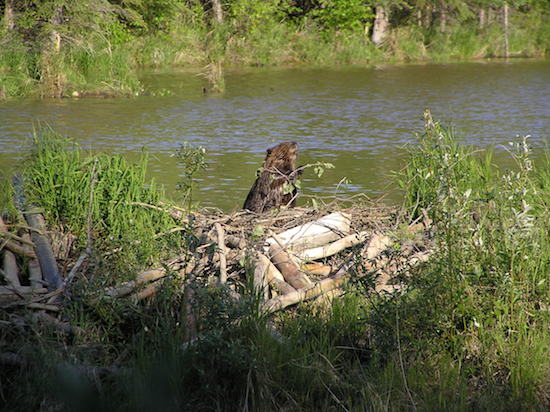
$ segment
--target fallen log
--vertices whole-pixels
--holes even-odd
[[[296,251],[317,247],[340,238],[349,233],[351,215],[341,212],[335,212],[319,219],[293,228],[278,234],[282,247],[289,248]],[[270,246],[278,242],[274,239],[269,237],[266,241]]]
[[[42,279],[42,274],[39,263],[33,250],[29,247],[25,248],[30,251],[35,257],[30,259],[28,263],[28,271],[30,284],[32,287],[41,288],[44,284],[43,277]],[[34,248],[34,244],[30,241],[31,237],[29,233],[24,233],[22,236],[25,241],[28,241]]]
[[[56,260],[53,254],[52,248],[47,238],[43,234],[45,231],[45,223],[41,214],[35,211],[28,211],[25,215],[28,225],[34,229],[31,233],[31,237],[35,247],[35,252],[38,259],[43,276],[47,287],[50,291],[58,288],[62,285],[62,280],[58,269]]]

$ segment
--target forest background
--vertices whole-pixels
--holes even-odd
[[[211,83],[213,89],[223,90],[223,68],[255,66],[297,66],[369,65],[398,62],[423,61],[441,62],[471,59],[521,57],[545,57],[550,49],[550,2],[545,0],[217,0],[4,0],[0,2],[1,21],[0,40],[0,98],[31,95],[45,97],[96,95],[136,95],[144,92],[139,76],[141,70],[150,68],[169,69],[180,67],[200,68]]]

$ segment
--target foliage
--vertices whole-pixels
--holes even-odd
[[[301,63],[317,65],[350,64],[374,64],[387,61],[470,59],[504,55],[504,30],[501,20],[504,2],[500,0],[258,0],[235,0],[223,2],[224,22],[213,24],[211,2],[198,0],[158,0],[150,1],[31,0],[24,2],[1,2],[0,11],[12,5],[14,14],[10,21],[6,12],[0,33],[0,98],[34,93],[46,97],[93,95],[131,95],[142,92],[137,75],[139,67],[193,65],[208,65],[207,75],[216,74],[223,65],[283,65]],[[541,0],[507,1],[510,6],[508,35],[511,55],[544,56],[550,48],[550,23],[548,2]],[[389,15],[390,33],[384,45],[378,49],[370,42],[367,35],[374,24],[375,17],[373,9],[383,5]],[[223,90],[223,75],[215,81]]]
[[[191,210],[194,185],[194,180],[198,172],[207,168],[207,164],[205,159],[206,157],[206,150],[202,147],[191,147],[186,141],[179,149],[176,155],[183,174],[183,181],[177,186],[182,190],[184,201],[187,201]]]

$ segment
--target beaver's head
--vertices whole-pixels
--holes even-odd
[[[284,173],[289,173],[295,170],[298,147],[297,143],[293,142],[283,142],[267,150],[264,167],[266,168],[275,168]]]

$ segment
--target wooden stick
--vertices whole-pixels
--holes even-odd
[[[67,323],[60,321],[54,317],[43,312],[38,312],[33,315],[33,319],[38,322],[49,326],[67,335],[81,335],[85,332],[82,328],[73,326]]]
[[[226,283],[227,279],[227,264],[226,260],[225,239],[225,234],[223,229],[220,223],[215,223],[214,227],[215,227],[217,234],[217,241],[218,245],[217,252],[219,256],[219,266],[220,270],[219,277],[219,284],[222,285]]]
[[[21,243],[26,246],[34,247],[34,243],[28,239],[27,238],[18,236],[10,232],[5,231],[2,231],[2,226],[0,223],[0,236],[1,238],[5,238]]]
[[[15,256],[11,251],[8,250],[4,251],[3,270],[3,275],[7,283],[14,288],[17,289],[21,287],[21,284],[18,275],[19,272]]]
[[[329,276],[332,271],[332,267],[324,265],[320,263],[314,262],[316,263],[308,263],[302,264],[299,269],[307,274],[316,275],[325,277]]]
[[[131,299],[136,303],[147,298],[156,294],[161,288],[163,284],[165,279],[162,278],[154,282],[149,286],[142,290],[136,293],[131,296]]]
[[[338,253],[342,250],[353,246],[363,242],[368,238],[369,234],[368,232],[360,232],[360,233],[349,235],[329,244],[312,249],[308,249],[296,254],[299,259],[309,261],[315,260],[331,256]]]

